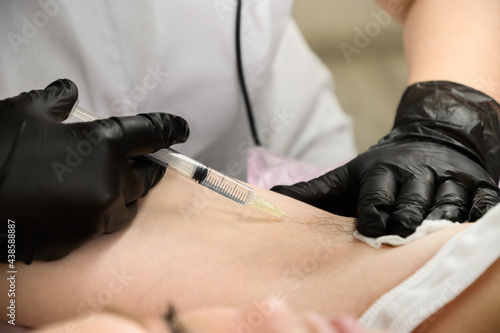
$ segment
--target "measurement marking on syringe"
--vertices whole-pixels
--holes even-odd
[[[236,181],[229,177],[209,168],[204,165],[181,154],[173,149],[169,149],[161,150],[146,156],[155,162],[163,166],[176,171],[185,176],[222,195],[243,205],[248,203],[252,196],[252,189]],[[70,115],[78,118],[84,121],[92,121],[101,118],[81,109],[76,102]],[[230,184],[235,184],[234,187]]]
[[[236,197],[235,193],[237,190],[237,185],[235,185],[231,190],[230,194],[234,197]]]
[[[206,187],[217,192],[222,195],[240,204],[246,204],[248,194],[247,194],[239,189],[239,186],[245,186],[235,181],[228,177],[224,176],[221,178],[217,176],[214,177],[211,173],[210,169],[205,179],[201,184]]]

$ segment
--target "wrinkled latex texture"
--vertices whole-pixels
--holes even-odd
[[[32,91],[0,101],[0,229],[3,244],[0,259],[6,260],[5,245],[8,219],[15,222],[15,247],[16,261],[29,263],[33,260],[51,261],[62,258],[89,240],[104,233],[111,233],[127,227],[138,211],[138,199],[145,195],[163,176],[165,169],[141,156],[186,140],[189,134],[188,124],[182,118],[162,113],[153,113],[127,117],[106,119],[88,123],[61,124],[68,116],[78,97],[77,86],[69,80],[63,79],[54,82],[43,90]]]
[[[368,150],[343,166],[309,182],[303,182],[290,186],[275,186],[273,190],[339,215],[357,217],[357,230],[368,238],[391,234],[407,237],[426,219],[433,220],[445,219],[457,222],[475,221],[500,201],[498,185],[500,168],[500,133],[497,113],[500,109],[500,105],[487,95],[463,85],[446,81],[420,82],[408,87],[402,97],[391,132]]]

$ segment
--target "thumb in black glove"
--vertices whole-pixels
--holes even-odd
[[[55,260],[63,257],[90,239],[102,234],[120,230],[128,226],[137,213],[139,199],[164,176],[165,169],[142,156],[173,144],[183,142],[188,138],[189,130],[187,123],[180,117],[162,113],[143,114],[129,117],[113,118],[87,123],[61,124],[68,116],[78,97],[77,86],[69,80],[58,80],[43,90],[33,91],[0,101],[0,233],[6,233],[8,219],[15,222],[16,260],[28,263],[32,260]],[[5,249],[0,255],[5,262]]]
[[[358,217],[357,230],[362,234],[372,238],[388,234],[395,234],[405,237],[411,234],[424,219],[446,219],[460,222],[477,220],[490,208],[500,202],[498,184],[500,168],[500,132],[497,114],[500,107],[494,100],[480,92],[459,84],[444,81],[419,83],[409,87],[403,95],[392,131],[377,144],[345,165],[309,182],[304,182],[289,186],[276,186],[272,190],[295,198],[327,211],[345,216]]]

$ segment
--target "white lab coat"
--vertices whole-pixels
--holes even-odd
[[[177,147],[180,151],[230,175],[243,179],[246,171],[246,157],[252,142],[246,114],[237,79],[235,47],[236,0],[148,0],[134,1],[112,0],[55,0],[19,1],[9,0],[0,3],[0,31],[2,40],[0,54],[0,98],[16,95],[20,92],[44,87],[57,78],[69,78],[79,86],[81,107],[105,117],[129,115],[146,112],[167,112],[184,117],[190,123],[191,135],[187,143]],[[327,71],[307,46],[290,16],[292,0],[243,0],[242,46],[245,74],[260,137],[265,147],[277,153],[322,166],[333,165],[354,156],[355,152],[350,118],[343,113],[331,90],[331,79]]]

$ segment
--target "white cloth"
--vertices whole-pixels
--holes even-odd
[[[443,220],[425,220],[415,231],[414,233],[409,236],[405,238],[397,235],[386,235],[375,238],[367,237],[361,234],[356,230],[353,235],[353,237],[364,242],[368,245],[377,249],[381,247],[382,244],[397,246],[403,245],[409,243],[422,237],[430,234],[453,226],[460,223]]]
[[[445,244],[431,260],[409,278],[379,298],[362,316],[359,321],[366,329],[384,329],[397,333],[410,332],[425,320],[461,293],[486,271],[486,269],[500,257],[500,247],[497,242],[500,237],[500,229],[498,225],[500,218],[500,205],[497,205],[472,226],[456,235]]]
[[[70,78],[79,86],[81,107],[103,117],[128,115],[145,112],[167,112],[184,117],[190,124],[191,136],[188,142],[175,148],[233,177],[244,179],[246,172],[246,158],[252,141],[237,79],[235,47],[235,0],[130,1],[114,0],[40,0],[36,1],[1,1],[0,6],[0,34],[3,42],[0,54],[0,98],[16,95],[20,92],[44,87],[57,78]],[[343,113],[331,90],[331,80],[328,72],[307,46],[290,16],[292,0],[245,0],[243,9],[242,35],[242,49],[245,74],[259,133],[264,146],[277,153],[321,166],[333,165],[355,156],[351,119]]]

